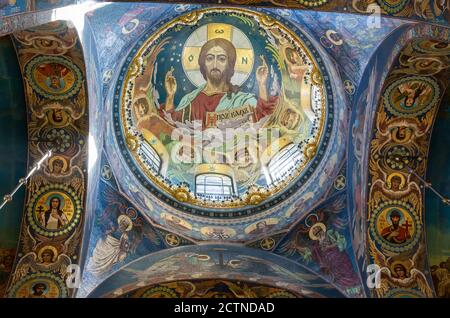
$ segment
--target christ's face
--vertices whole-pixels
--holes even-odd
[[[220,83],[225,77],[226,71],[228,67],[228,56],[226,52],[222,47],[218,46],[214,46],[207,52],[205,61],[206,73],[207,79],[211,80],[214,83]]]

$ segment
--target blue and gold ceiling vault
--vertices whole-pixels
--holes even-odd
[[[370,147],[368,191],[368,244],[369,264],[374,263],[381,267],[381,286],[373,292],[379,297],[390,296],[433,297],[433,292],[427,262],[425,227],[424,194],[423,184],[417,176],[425,175],[431,129],[441,101],[447,88],[449,75],[448,71],[450,51],[447,33],[439,38],[421,37],[407,43],[393,65],[384,85],[375,117],[375,131]]]
[[[14,34],[14,40],[24,81],[28,116],[28,139],[29,143],[28,162],[31,167],[47,152],[51,149],[52,155],[48,160],[45,167],[31,177],[28,182],[27,187],[20,241],[13,269],[6,292],[8,297],[33,297],[35,286],[44,286],[46,297],[70,297],[74,291],[64,282],[69,273],[68,268],[73,264],[77,264],[79,259],[84,220],[87,179],[87,157],[88,115],[85,69],[82,49],[77,32],[71,23],[63,21],[57,21],[32,29]]]
[[[433,122],[447,88],[449,31],[446,27],[448,10],[433,0],[420,5],[415,1],[287,2],[305,10],[286,10],[276,1],[228,1],[242,6],[233,7],[186,4],[130,3],[106,4],[84,15],[81,43],[70,23],[59,21],[15,34],[15,42],[24,79],[29,119],[30,165],[50,146],[55,152],[27,189],[20,244],[7,290],[8,297],[34,297],[38,286],[44,297],[198,297],[216,296],[249,297],[432,297],[445,295],[445,247],[433,248],[433,259],[440,262],[431,274],[427,258],[427,228],[423,186],[409,169],[424,177]],[[208,130],[252,127],[281,130],[275,138],[257,138],[253,145],[259,165],[246,165],[253,149],[234,151],[235,144],[211,148],[209,162],[202,153],[196,162],[196,141],[180,142],[185,135],[208,135]],[[201,51],[210,41],[230,55],[236,52],[234,73],[228,73],[228,92],[213,102],[208,90],[208,68]],[[368,264],[377,264],[381,270],[381,287],[372,289],[366,284]],[[375,27],[371,15],[344,14],[340,11],[363,13],[368,4],[380,4],[382,16]],[[68,265],[81,265],[80,286],[66,287]],[[288,171],[270,163],[283,154],[293,154]],[[226,192],[212,192],[211,175],[219,179]],[[226,162],[228,149],[233,160],[246,159],[236,165]],[[213,110],[203,105],[206,101],[214,104]],[[263,7],[244,7],[244,3]]]
[[[420,1],[422,0],[355,0],[351,1],[343,0],[249,0],[200,0],[190,1],[170,0],[166,2],[183,2],[205,4],[214,4],[242,6],[253,6],[286,8],[330,12],[353,13],[369,15],[381,14],[383,15],[401,18],[406,18],[426,21],[448,25],[449,21],[449,8],[450,4],[446,1],[430,0]],[[112,0],[118,2],[131,2],[124,0]],[[151,0],[148,2],[159,2],[156,0]]]

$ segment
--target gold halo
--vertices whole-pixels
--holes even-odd
[[[55,262],[58,255],[59,254],[57,250],[54,246],[48,245],[46,245],[39,250],[38,255],[38,260],[41,262],[43,262],[42,255],[45,250],[51,250],[54,254],[53,259],[52,257],[52,262]]]
[[[405,275],[408,275],[412,266],[411,267],[411,262],[407,260],[402,261],[400,260],[396,260],[398,261],[394,261],[390,266],[390,269],[391,273],[395,273],[394,268],[395,270],[395,266],[399,264],[403,266],[405,269]]]
[[[62,172],[67,172],[68,166],[67,160],[64,157],[60,156],[52,156],[49,160],[48,164],[50,172],[53,173],[53,162],[58,159],[62,161],[63,163]]]
[[[323,232],[326,232],[326,225],[324,224],[325,223],[320,222],[316,223],[312,226],[311,227],[309,231],[309,236],[311,240],[318,240],[318,237],[312,232],[314,228],[319,227],[321,228]]]
[[[406,183],[406,180],[402,173],[394,172],[396,173],[391,173],[387,178],[386,183],[388,188],[391,189],[392,184],[391,182],[392,178],[396,176],[400,178],[401,180],[399,187],[399,190],[403,189]]]
[[[126,229],[124,230],[126,231],[130,231],[132,229],[133,225],[133,223],[130,217],[126,215],[123,214],[119,216],[117,220],[118,224],[119,224],[124,220],[126,220],[128,223],[128,225]]]

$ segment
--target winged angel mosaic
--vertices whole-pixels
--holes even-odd
[[[121,103],[121,120],[128,148],[140,167],[150,179],[168,189],[173,185],[185,185],[187,193],[174,195],[180,201],[196,202],[234,201],[234,205],[258,204],[261,198],[248,203],[242,200],[251,189],[263,188],[272,193],[281,189],[283,182],[297,176],[315,154],[322,132],[325,109],[325,97],[321,74],[310,52],[295,34],[272,18],[259,13],[235,9],[213,9],[192,12],[169,23],[150,36],[136,53],[125,75]]]

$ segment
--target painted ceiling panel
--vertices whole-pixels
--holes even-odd
[[[155,19],[164,11],[166,17],[168,12],[174,12],[173,14],[177,15],[182,14],[175,11],[198,8],[193,6],[161,6],[138,4],[115,4],[110,6],[106,6],[88,15],[89,24],[94,31],[95,29],[94,37],[99,49],[99,58],[102,62],[102,67],[105,87],[107,88],[111,79],[118,78],[113,76],[112,70],[117,64],[117,59],[121,60],[128,54],[128,50],[122,51],[121,46],[125,48],[130,47],[125,43],[130,43],[136,40],[145,30],[145,23],[152,23],[148,19]],[[288,18],[309,31],[315,29],[311,23],[316,20],[315,26],[320,25],[320,13],[311,13],[297,12],[295,16],[286,17]],[[377,35],[371,39],[372,43],[369,42],[368,37],[360,36],[360,39],[365,41],[366,45],[359,45],[366,50],[356,55],[362,59],[368,56],[367,51],[379,41],[393,28],[399,23],[383,23],[383,30],[377,30]],[[336,14],[335,25],[344,34],[351,34],[347,29],[343,29],[343,24]],[[353,27],[357,29],[358,25],[366,23],[365,19],[355,15]],[[326,41],[330,39],[324,39],[326,31],[315,31],[318,40]],[[336,53],[340,50],[356,51],[346,44],[335,51],[336,57],[342,56]],[[106,16],[108,16],[108,22],[115,18],[118,22],[112,25],[108,24],[104,21]],[[356,83],[359,79],[358,71],[353,70],[352,75]],[[132,191],[126,189],[122,189],[129,197],[133,197]],[[130,180],[129,185],[139,189],[139,184],[131,185],[136,181]],[[109,140],[106,144],[107,149],[113,144],[114,140]],[[118,166],[116,161],[110,164],[116,172],[121,167],[114,169],[114,165]],[[327,18],[326,13],[322,13],[323,17],[323,23]],[[297,16],[302,16],[302,14],[306,16],[301,19],[296,20]],[[345,84],[338,83],[333,85],[345,86]],[[140,206],[142,209],[146,209],[145,204]],[[339,104],[342,105],[346,102],[342,100]],[[360,40],[353,40],[353,44],[358,42]],[[164,207],[158,207],[156,210],[164,209]],[[304,25],[312,25],[306,29]],[[124,179],[130,177],[123,175]],[[341,63],[345,66],[349,63]],[[341,42],[346,43],[345,39]],[[109,152],[116,151],[111,149]],[[305,19],[308,23],[304,23]]]
[[[277,287],[289,290],[304,297],[342,297],[341,293],[333,286],[300,265],[275,255],[252,249],[234,246],[212,245],[204,245],[200,246],[188,246],[156,253],[142,258],[125,267],[107,279],[92,292],[88,297],[116,297],[132,291],[138,288],[160,283],[190,279],[209,279],[213,277],[228,280],[239,280]]]
[[[417,38],[407,43],[396,59],[384,84],[375,117],[375,127],[370,145],[367,187],[368,194],[367,219],[367,242],[368,264],[375,264],[381,268],[381,286],[372,291],[374,297],[403,297],[433,297],[433,292],[426,249],[425,222],[427,212],[433,214],[432,210],[424,211],[424,183],[423,179],[426,169],[429,140],[433,123],[448,85],[448,58],[449,52],[448,33],[435,38]]]
[[[7,290],[7,297],[33,297],[36,286],[43,286],[49,297],[69,297],[74,291],[65,281],[69,266],[77,266],[81,249],[81,241],[85,211],[85,195],[87,188],[87,164],[88,106],[85,82],[85,68],[82,50],[76,29],[65,21],[55,21],[35,28],[15,33],[13,38],[19,61],[21,73],[24,78],[27,114],[29,147],[28,156],[29,165],[37,168],[37,164],[45,154],[51,153],[43,168],[37,171],[27,180],[27,184],[19,244],[14,264],[14,271],[9,280]]]

